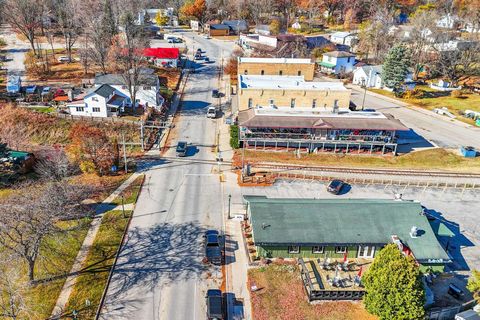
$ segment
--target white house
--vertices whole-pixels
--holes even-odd
[[[83,96],[83,99],[77,100],[67,103],[67,107],[69,110],[71,115],[95,117],[110,117],[119,115],[120,111],[129,103],[129,97],[116,90],[112,86],[105,84],[95,88]]]
[[[382,78],[383,65],[376,65],[372,66],[366,65],[367,66],[357,67],[353,73],[353,78],[352,83],[357,85],[364,86],[368,88],[377,88],[379,89],[384,88],[384,84]],[[412,82],[413,75],[412,73],[408,73],[405,78],[405,83]]]
[[[355,62],[355,55],[351,53],[344,51],[333,51],[329,52],[323,54],[322,62],[321,60],[320,64],[319,62],[321,71],[327,73],[332,73],[336,74],[349,73],[353,71]]]
[[[190,27],[192,30],[193,31],[199,31],[200,29],[200,25],[199,21],[195,20],[190,20]]]
[[[81,98],[67,104],[70,114],[75,115],[99,117],[110,117],[119,115],[126,107],[131,107],[132,103],[127,85],[122,75],[114,74],[106,74],[95,76],[95,87]],[[160,94],[160,84],[158,76],[148,71],[144,71],[139,76],[139,84],[137,87],[135,108],[145,108],[152,107],[160,110],[164,103],[164,99]]]
[[[358,42],[358,37],[356,33],[346,32],[336,32],[330,35],[330,41],[333,43],[342,45],[353,46]]]
[[[458,17],[453,15],[448,14],[441,17],[437,20],[436,19],[435,23],[438,28],[450,29],[453,29],[458,21],[459,20]]]

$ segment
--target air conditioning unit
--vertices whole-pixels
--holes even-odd
[[[412,226],[411,231],[410,229],[410,234],[411,238],[417,238],[418,236],[418,228],[416,226]]]

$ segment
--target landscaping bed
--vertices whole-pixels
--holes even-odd
[[[346,320],[372,320],[377,318],[367,313],[361,302],[346,302],[328,301],[316,304],[312,304],[308,303],[307,298],[300,275],[299,267],[294,263],[280,260],[267,266],[248,270],[248,279],[249,287],[255,284],[259,290],[251,293],[251,298],[253,318],[257,320],[287,320],[291,320],[295,319],[308,320],[320,319],[325,320],[335,320],[339,319]]]

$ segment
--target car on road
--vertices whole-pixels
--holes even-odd
[[[333,180],[328,184],[327,189],[327,191],[333,194],[338,195],[341,191],[345,184],[343,181],[339,180]]]
[[[210,38],[212,37],[207,34],[203,35],[203,38],[206,39],[212,39]]]
[[[172,38],[168,38],[167,42],[170,43],[182,43],[183,41],[182,39],[174,37],[170,37]]]
[[[210,106],[209,108],[208,106],[207,113],[207,118],[214,118],[212,119],[216,118],[217,112],[217,111],[216,107]]]
[[[185,141],[179,141],[176,148],[176,155],[179,157],[185,157],[187,153],[188,143]]]
[[[212,90],[212,97],[215,98],[219,98],[221,97],[221,93],[217,90],[216,89]]]
[[[207,315],[207,319],[212,320],[220,320],[225,319],[224,312],[225,314],[225,308],[224,298],[221,290],[217,289],[208,289],[206,295]]]
[[[222,258],[223,256],[220,241],[221,236],[217,230],[207,230],[204,235],[205,241],[205,253],[206,261],[219,266],[222,262]]]

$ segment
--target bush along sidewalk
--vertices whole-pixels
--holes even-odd
[[[69,299],[65,314],[70,314],[75,310],[80,315],[82,319],[94,319],[106,290],[108,283],[111,271],[115,264],[117,255],[121,246],[133,212],[133,208],[137,201],[144,179],[143,175],[137,178],[122,194],[115,199],[112,203],[117,205],[117,207],[106,213],[102,220],[101,226],[88,255],[81,273],[78,277],[73,291]]]
[[[231,125],[230,128],[230,145],[232,148],[233,149],[237,149],[240,147],[239,142],[239,127],[236,125]]]

